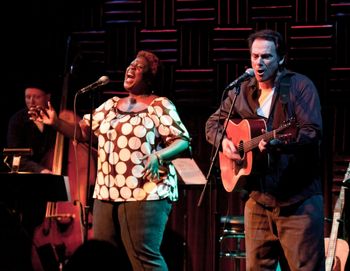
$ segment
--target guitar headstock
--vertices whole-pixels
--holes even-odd
[[[281,143],[286,144],[293,142],[295,139],[295,135],[292,133],[284,133],[282,134],[278,134],[276,137]]]
[[[350,161],[347,169],[345,173],[345,176],[343,182],[344,183],[350,182]]]
[[[345,187],[343,186],[342,185],[338,199],[335,205],[334,210],[335,214],[337,212],[341,214],[343,210],[345,202]],[[343,181],[344,183],[348,181],[350,178],[350,161],[349,164],[345,173],[344,179]]]
[[[290,117],[290,118],[286,120],[282,123],[281,127],[286,128],[290,127],[294,126],[292,127],[297,127],[297,125],[296,118],[294,117]]]
[[[334,210],[341,213],[343,210],[345,202],[345,188],[346,187],[342,186],[340,192],[339,197],[336,203]],[[350,178],[350,161],[349,164],[345,173],[344,180],[343,178],[343,183],[348,182]]]
[[[288,138],[289,141],[294,138],[295,139],[296,137],[298,124],[297,123],[295,117],[292,117],[287,120],[284,121],[279,128],[275,129],[277,133],[282,131],[286,131],[285,132],[282,136],[282,137],[284,136],[286,140]],[[283,140],[283,139],[284,138],[280,139]]]

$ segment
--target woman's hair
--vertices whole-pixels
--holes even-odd
[[[250,50],[251,51],[252,46],[253,42],[257,39],[261,39],[271,41],[275,44],[277,54],[278,54],[280,60],[282,60],[286,55],[286,45],[282,36],[279,32],[272,30],[268,29],[264,29],[251,34],[248,38],[249,51]],[[285,62],[284,60],[281,64],[282,64],[286,63]]]
[[[148,51],[142,50],[138,52],[136,57],[142,57],[147,61],[149,68],[149,70],[144,73],[144,78],[150,88],[154,87],[156,79],[157,79],[161,67],[161,63],[158,57],[153,53]]]

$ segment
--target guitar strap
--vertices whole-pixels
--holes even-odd
[[[294,107],[290,105],[290,102],[292,98],[294,103],[294,98],[290,90],[290,82],[292,76],[293,76],[292,72],[284,75],[281,79],[279,83],[279,89],[278,98],[281,104],[283,109],[286,116],[286,120],[290,118],[295,115],[294,112]],[[272,130],[272,125],[274,117],[274,114],[271,110],[270,115],[270,116],[268,120],[267,125],[268,130]],[[273,111],[275,111],[276,99],[275,104],[273,107]]]
[[[279,98],[283,106],[285,111],[287,111],[288,118],[291,118],[293,115],[294,117],[294,109],[292,113],[292,106],[288,106],[291,99],[290,86],[290,81],[293,74],[287,74],[281,79],[280,84],[280,96]]]

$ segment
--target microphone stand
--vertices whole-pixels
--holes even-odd
[[[206,176],[206,180],[209,180],[214,164],[219,152],[220,147],[222,143],[228,124],[228,122],[232,113],[234,105],[235,105],[237,98],[240,93],[240,84],[237,84],[235,87],[235,95],[233,100],[228,114],[225,120],[224,126],[219,143],[216,148],[215,151],[214,155],[212,156],[210,166],[208,172]],[[204,195],[208,182],[209,181],[207,181],[203,188],[199,201],[198,200],[197,206],[200,207],[203,199]]]
[[[93,138],[92,131],[92,114],[94,106],[93,92],[90,92],[90,101],[91,101],[90,105],[90,109],[89,122],[90,122],[89,129],[89,133],[88,154],[87,174],[86,187],[86,203],[84,207],[84,214],[85,212],[84,219],[84,223],[83,221],[84,227],[84,233],[83,237],[84,243],[88,240],[89,220],[89,215],[90,207],[88,203],[89,203],[90,197],[90,176],[91,166],[92,146],[92,136]]]

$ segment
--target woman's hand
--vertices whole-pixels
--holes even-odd
[[[145,156],[140,159],[145,160],[147,159],[145,166],[142,172],[144,175],[144,179],[148,179],[152,181],[159,181],[161,178],[161,174],[164,174],[164,167],[160,165],[160,162],[158,157],[155,152],[151,154]]]

